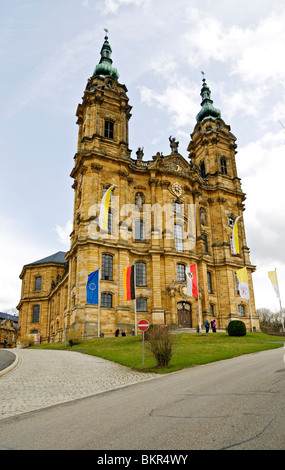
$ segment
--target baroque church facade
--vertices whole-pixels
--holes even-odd
[[[203,77],[201,93],[202,103],[188,147],[189,161],[180,155],[176,138],[169,136],[170,152],[166,157],[159,153],[145,161],[143,149],[139,147],[133,159],[129,145],[128,126],[131,112],[126,85],[120,84],[118,72],[113,66],[109,41],[106,34],[101,51],[101,58],[86,86],[82,100],[77,109],[78,144],[71,176],[73,180],[74,198],[73,228],[70,237],[70,248],[67,253],[59,252],[24,266],[20,275],[22,282],[21,298],[18,307],[20,333],[24,334],[39,333],[42,342],[62,341],[66,330],[79,330],[84,338],[102,335],[112,336],[117,328],[135,331],[135,320],[146,319],[152,324],[166,324],[181,328],[200,329],[206,320],[216,320],[218,329],[225,329],[231,319],[242,319],[248,330],[260,328],[255,309],[252,275],[256,267],[251,264],[246,239],[243,217],[245,195],[242,190],[236,167],[236,138],[221,117],[221,112],[214,107],[209,87]],[[88,275],[100,268],[100,293],[99,306],[87,303],[86,290]],[[123,269],[135,265],[136,301],[124,301]],[[107,230],[100,229],[98,222],[100,203],[105,191],[113,185]],[[188,297],[185,269],[196,263],[198,275],[199,298]],[[247,267],[250,300],[240,297],[236,274],[236,270]],[[240,249],[238,254],[233,253],[231,242],[234,221],[239,217],[238,234]]]

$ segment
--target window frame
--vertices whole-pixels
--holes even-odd
[[[113,140],[114,138],[114,123],[113,121],[109,119],[105,119],[104,124],[104,137]]]
[[[176,273],[177,281],[180,282],[185,282],[186,280],[186,269],[185,264],[181,263],[177,263],[176,266]],[[182,268],[183,266],[183,270]]]
[[[146,287],[147,285],[147,276],[146,263],[144,262],[136,262],[135,265],[135,273],[136,283],[136,287]],[[140,273],[140,269],[141,267],[141,271]]]
[[[140,298],[140,297],[136,299],[136,310],[139,312],[146,312],[148,311],[147,306],[147,298]],[[140,303],[143,304],[143,307],[140,307],[139,305]]]
[[[184,252],[183,230],[183,225],[179,223],[175,223],[174,226],[174,236],[175,250],[179,252]],[[179,226],[179,231],[178,229]],[[180,234],[179,232],[180,230]]]
[[[113,308],[113,294],[108,292],[102,292],[101,295],[101,307],[104,308]]]
[[[34,305],[33,306],[33,310],[32,323],[39,323],[40,321],[40,305],[38,304]]]
[[[101,280],[108,281],[113,281],[113,255],[104,253],[102,254],[101,265]]]
[[[221,173],[224,175],[228,175],[227,160],[225,157],[221,157],[220,160],[221,169]]]
[[[35,279],[35,290],[36,292],[40,292],[42,289],[42,276],[36,276]]]
[[[134,240],[138,242],[140,241],[144,241],[146,240],[145,235],[145,221],[141,220],[136,220],[135,223],[135,233]]]
[[[246,315],[245,310],[245,306],[242,304],[238,304],[238,316],[241,317],[245,317]]]

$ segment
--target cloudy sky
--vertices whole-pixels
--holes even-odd
[[[214,1],[181,0],[10,0],[0,4],[0,57],[1,77],[0,100],[1,177],[0,192],[0,311],[16,306],[20,298],[21,283],[19,277],[23,265],[59,251],[67,251],[73,207],[73,195],[71,173],[77,141],[76,109],[81,100],[87,82],[100,58],[100,51],[104,38],[104,28],[108,28],[114,66],[119,70],[121,83],[125,83],[133,110],[130,125],[130,148],[135,152],[139,146],[144,147],[145,159],[150,160],[157,151],[169,154],[169,135],[175,136],[180,142],[179,151],[188,160],[187,146],[200,108],[201,71],[205,72],[215,106],[221,110],[224,121],[229,124],[238,144],[237,165],[243,191],[247,194],[245,218],[247,243],[251,250],[251,262],[258,267],[254,275],[256,306],[278,311],[279,305],[267,275],[268,270],[277,269],[281,297],[285,307],[285,254],[283,238],[285,233],[284,173],[285,165],[285,4],[280,0],[218,0]]]

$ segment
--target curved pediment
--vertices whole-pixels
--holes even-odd
[[[190,174],[191,168],[189,163],[185,160],[183,156],[177,153],[178,154],[172,154],[168,156],[163,156],[159,155],[154,160],[148,167],[150,169],[158,169],[163,172],[168,173],[184,176]]]

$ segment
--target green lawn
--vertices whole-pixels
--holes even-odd
[[[275,342],[285,341],[285,337],[267,335],[262,333],[248,333],[242,337],[234,337],[230,336],[226,333],[214,333],[204,334],[179,334],[173,335],[174,342],[173,351],[173,355],[169,367],[158,369],[154,359],[146,346],[147,342],[145,340],[145,351],[144,366],[142,366],[142,336],[136,336],[112,338],[97,338],[86,340],[81,343],[70,348],[67,343],[66,350],[78,351],[110,360],[124,365],[137,370],[148,372],[166,373],[175,371],[184,368],[226,359],[241,355],[274,348],[283,347],[284,343],[280,344]],[[65,343],[53,343],[34,346],[32,348],[65,350]]]

